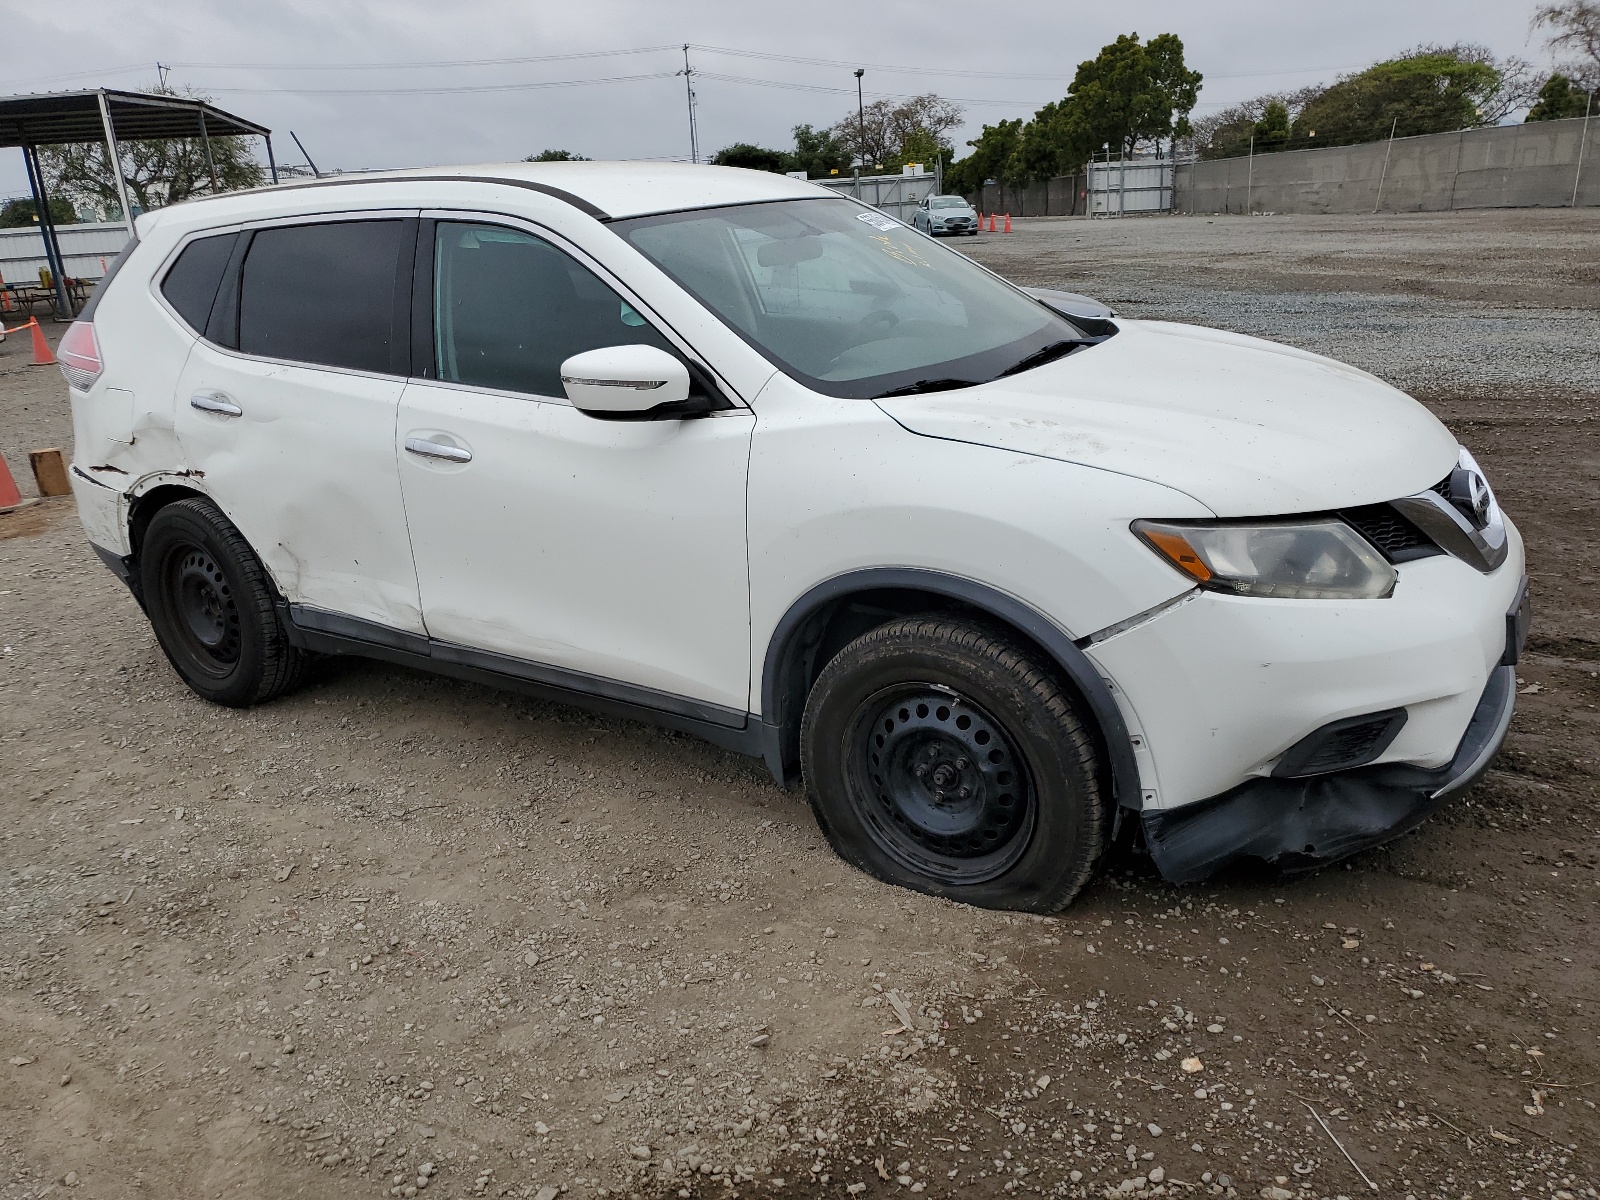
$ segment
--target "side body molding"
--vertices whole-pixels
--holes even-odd
[[[854,593],[897,591],[932,593],[985,613],[1023,633],[1045,651],[1082,696],[1094,720],[1110,767],[1112,795],[1118,805],[1136,810],[1141,807],[1139,776],[1130,735],[1109,685],[1071,636],[1025,603],[976,581],[938,571],[918,568],[873,568],[845,573],[818,584],[794,602],[775,627],[764,658],[761,697],[763,755],[773,776],[786,786],[794,777],[794,749],[807,680],[802,665],[801,635],[808,621],[834,601]]]

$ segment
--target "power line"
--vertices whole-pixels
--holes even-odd
[[[673,44],[614,50],[566,53],[550,55],[457,60],[435,60],[339,63],[294,62],[288,63],[173,62],[166,65],[188,69],[236,70],[376,70],[521,65],[536,63],[623,56],[678,50]]]
[[[849,87],[837,87],[763,79],[697,70],[695,74],[699,78],[756,85],[781,89],[846,95],[856,89]],[[965,97],[941,96],[941,98],[961,103],[993,105],[1012,107],[1038,107],[1047,102],[1035,100],[985,99]],[[885,99],[908,99],[915,98],[910,94],[874,91],[866,94]]]
[[[998,71],[980,71],[931,67],[911,67],[867,63],[863,69],[892,73],[920,74],[953,77],[1027,79],[1057,81],[1064,81],[1068,76],[1061,74],[1042,74]],[[853,62],[779,54],[775,53],[693,44],[691,48],[702,52],[800,64],[852,68],[858,65]]]
[[[360,95],[383,96],[510,92],[672,78],[678,73],[667,71],[645,74],[573,80],[459,86],[376,88],[234,88],[206,86],[204,90],[218,94],[241,95],[276,94],[303,95]]]

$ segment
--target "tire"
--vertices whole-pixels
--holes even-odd
[[[290,645],[275,610],[273,589],[266,571],[239,531],[207,500],[194,498],[167,504],[151,519],[140,549],[138,566],[145,606],[159,644],[177,673],[196,694],[211,702],[231,707],[245,707],[270,700],[296,687],[304,678],[312,656]]]
[[[1110,841],[1111,815],[1090,733],[1077,715],[1070,693],[1003,633],[963,619],[928,616],[897,619],[858,637],[828,662],[811,691],[801,724],[801,757],[807,792],[819,824],[840,857],[886,882],[982,907],[1048,913],[1068,905],[1093,876]]]

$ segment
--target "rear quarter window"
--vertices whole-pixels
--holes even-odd
[[[204,333],[238,234],[229,233],[196,239],[187,245],[167,273],[161,284],[162,295],[189,327],[197,333]]]

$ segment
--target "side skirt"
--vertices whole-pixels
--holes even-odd
[[[610,679],[437,640],[307,606],[280,602],[278,607],[291,644],[316,653],[366,657],[585,708],[598,713],[635,720],[694,735],[723,748],[756,757],[764,757],[763,725],[754,715]]]

